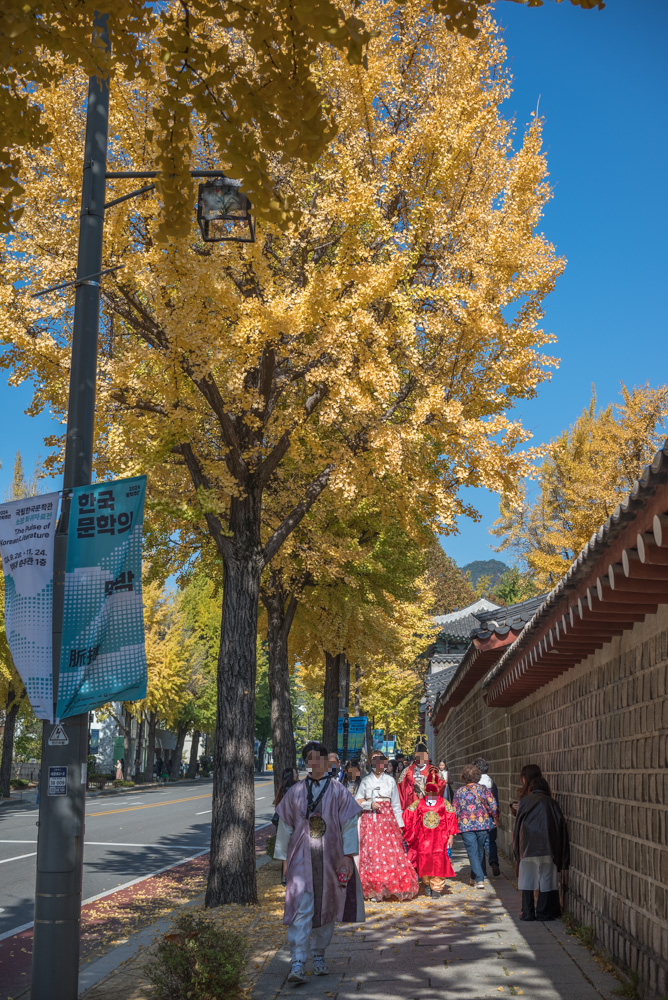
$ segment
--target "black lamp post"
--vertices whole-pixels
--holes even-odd
[[[251,212],[251,202],[241,190],[239,181],[220,176],[199,185],[197,218],[204,242],[217,242],[228,241],[250,243],[255,242],[255,227]]]

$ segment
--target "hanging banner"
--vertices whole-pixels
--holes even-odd
[[[339,716],[338,725],[337,752],[341,758],[345,751],[346,760],[359,760],[364,743],[366,732],[367,716],[351,716],[347,719],[348,727],[348,732],[347,747],[344,752],[344,719]]]
[[[61,655],[57,707],[57,719],[86,712],[112,700],[130,701],[145,698],[147,684],[141,580],[142,562],[142,527],[146,477],[141,477],[77,488],[72,491],[69,520]]]
[[[359,760],[364,743],[366,734],[367,716],[354,716],[349,718],[348,744],[347,757],[352,760]]]
[[[373,749],[382,749],[385,735],[384,729],[374,729],[372,732]]]
[[[37,718],[53,720],[52,638],[53,552],[60,493],[51,493],[0,505],[0,550],[5,583],[5,622],[6,636],[14,664],[26,688],[28,698]]]

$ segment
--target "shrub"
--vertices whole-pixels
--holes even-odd
[[[29,781],[25,779],[17,778],[11,778],[10,781],[10,786],[15,789],[23,789],[29,787]]]
[[[246,964],[247,940],[238,932],[221,929],[204,917],[183,913],[177,918],[175,930],[164,936],[158,946],[156,956],[146,967],[146,972],[154,987],[157,1000],[238,1000],[240,993],[240,982]]]
[[[115,779],[113,783],[116,788],[134,787],[134,782],[129,780]]]

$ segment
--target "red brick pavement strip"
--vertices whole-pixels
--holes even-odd
[[[126,888],[115,891],[82,906],[81,961],[89,961],[104,953],[113,944],[157,920],[185,900],[195,897],[204,891],[209,868],[209,854],[207,853],[163,872],[146,878]],[[15,1000],[29,988],[32,956],[32,927],[0,942],[0,1000]],[[270,824],[255,831],[255,849],[256,857],[263,853],[267,840],[275,828]]]

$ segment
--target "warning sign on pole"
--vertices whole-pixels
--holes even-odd
[[[61,724],[57,724],[51,733],[48,739],[48,746],[65,746],[69,744],[69,739],[62,725]]]

